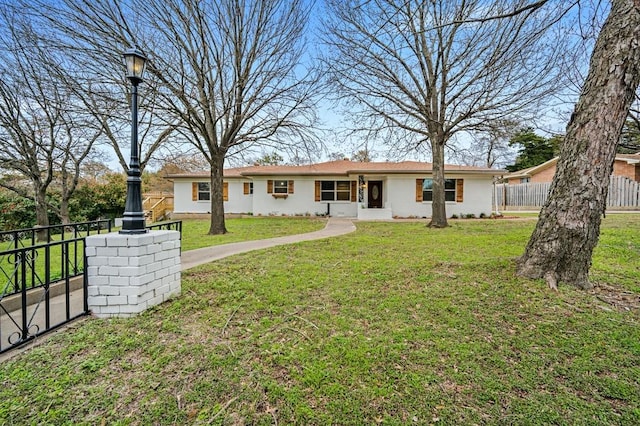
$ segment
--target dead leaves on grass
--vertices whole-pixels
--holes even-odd
[[[604,284],[599,284],[589,291],[589,293],[594,295],[599,300],[607,304],[616,310],[625,311],[640,311],[640,294],[632,292]],[[606,310],[603,306],[601,308]]]

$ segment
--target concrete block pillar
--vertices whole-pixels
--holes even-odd
[[[181,293],[180,233],[176,231],[159,230],[141,234],[129,235],[114,233],[90,236],[86,238],[85,249],[87,260],[86,270],[88,281],[88,306],[94,315],[101,318],[134,316]]]

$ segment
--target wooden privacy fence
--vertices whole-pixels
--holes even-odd
[[[513,209],[517,210],[530,209],[539,209],[546,201],[550,187],[550,183],[525,183],[516,185],[504,184],[498,184],[496,189],[497,205],[499,209],[506,210]],[[607,207],[611,209],[630,210],[640,210],[640,183],[621,176],[612,176],[610,181],[607,202]]]

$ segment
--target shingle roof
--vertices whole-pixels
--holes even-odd
[[[377,174],[390,173],[401,174],[432,173],[432,163],[412,161],[392,162],[353,162],[349,160],[336,160],[327,162],[295,166],[288,165],[266,166],[255,166],[225,169],[224,173],[225,177],[275,176],[282,175],[290,176],[295,175],[335,175],[364,174]],[[451,172],[498,175],[506,173],[502,170],[471,166],[451,165],[445,165],[445,172]],[[210,176],[206,173],[173,174],[166,177],[172,178],[189,177],[199,177]]]
[[[629,160],[633,163],[640,162],[640,153],[636,154],[617,154],[616,156],[616,160]]]
[[[530,177],[530,176],[548,168],[555,165],[560,157],[555,157],[541,164],[507,174],[503,177],[506,179],[511,179],[523,177]]]
[[[554,157],[554,158],[536,166],[531,167],[510,173],[504,176],[505,179],[512,179],[524,177],[529,177],[556,164],[559,158],[560,157]],[[617,161],[626,161],[632,163],[640,162],[640,154],[616,154],[615,159]]]
[[[182,173],[168,174],[165,178],[191,178],[196,177],[200,178],[202,177],[207,178],[211,175],[209,171],[204,171],[200,172],[194,172]],[[241,173],[257,166],[247,166],[249,167],[230,168],[224,169],[224,177],[242,177]]]

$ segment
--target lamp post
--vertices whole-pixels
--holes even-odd
[[[124,54],[127,72],[126,76],[132,84],[131,99],[131,148],[130,159],[127,182],[127,192],[122,227],[119,234],[139,234],[146,233],[144,213],[142,207],[141,174],[140,169],[138,139],[138,121],[137,88],[142,79],[146,64],[147,57],[137,48],[127,50]]]

